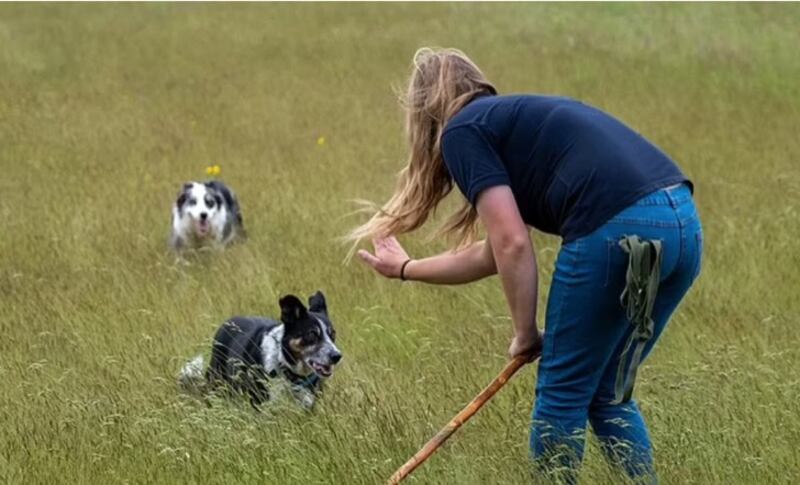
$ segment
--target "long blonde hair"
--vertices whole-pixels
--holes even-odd
[[[441,148],[441,137],[446,124],[460,109],[477,96],[484,94],[496,94],[496,89],[487,79],[475,63],[459,50],[450,48],[421,48],[414,54],[412,70],[405,95],[400,98],[405,112],[405,131],[410,151],[407,164],[399,173],[396,189],[391,198],[379,209],[373,204],[362,202],[373,215],[369,221],[350,232],[346,239],[356,244],[364,238],[383,237],[410,232],[422,226],[438,205],[453,189],[453,181],[444,163]],[[436,235],[455,236],[456,246],[461,247],[475,240],[477,236],[477,211],[466,201],[440,228]]]

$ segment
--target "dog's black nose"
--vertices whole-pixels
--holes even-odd
[[[342,354],[337,352],[338,353],[335,353],[331,354],[330,358],[333,364],[338,364],[342,357]]]
[[[201,212],[200,215],[200,219],[204,221],[207,219],[208,215],[206,212]]]

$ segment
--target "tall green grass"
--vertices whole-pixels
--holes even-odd
[[[348,216],[353,198],[385,199],[404,158],[401,118],[391,87],[402,83],[413,51],[423,45],[458,46],[474,58],[503,92],[540,92],[573,95],[618,115],[673,155],[695,182],[706,238],[703,274],[639,376],[637,395],[650,424],[659,475],[664,483],[796,483],[800,478],[800,302],[800,136],[800,56],[800,8],[795,5],[498,4],[50,5],[0,4],[0,481],[10,483],[380,483],[502,368],[511,328],[499,283],[493,280],[454,289],[381,281],[358,264],[341,265],[346,250],[334,240],[359,220]],[[231,314],[276,314],[278,296],[290,292],[307,295],[320,287],[326,292],[345,358],[313,418],[281,403],[259,416],[237,406],[206,407],[177,394],[173,377],[187,357],[206,351],[216,325]],[[412,483],[525,483],[531,479],[526,453],[535,371],[530,366],[410,479]],[[206,165],[222,165],[222,178],[238,191],[250,237],[248,243],[180,265],[165,251],[170,205],[182,181],[201,178]],[[582,475],[583,483],[619,482],[590,441]],[[536,236],[545,300],[558,240]],[[427,242],[423,234],[402,239],[417,256],[445,249],[443,241]]]

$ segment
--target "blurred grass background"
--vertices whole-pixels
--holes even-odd
[[[380,483],[486,384],[502,366],[511,328],[500,286],[494,279],[454,289],[381,281],[358,264],[341,265],[346,249],[334,241],[361,219],[348,216],[353,198],[386,199],[405,157],[401,115],[391,88],[403,84],[414,50],[423,45],[455,46],[467,52],[503,92],[557,93],[577,97],[617,115],[670,153],[694,180],[706,238],[704,272],[639,376],[637,394],[651,428],[658,470],[663,483],[796,483],[800,478],[800,328],[800,224],[800,87],[800,7],[795,4],[84,4],[0,4],[0,381],[0,481],[7,483]],[[173,377],[186,358],[206,350],[216,325],[231,314],[276,314],[278,295],[291,292],[307,295],[320,288],[326,291],[345,357],[313,419],[280,404],[261,416],[230,406],[205,407],[177,395]],[[495,400],[410,479],[411,483],[524,483],[531,480],[526,454],[535,371],[525,369]],[[227,252],[180,265],[166,251],[170,206],[182,181],[205,178],[204,168],[214,163],[240,197],[250,241]],[[621,482],[590,442],[582,483]],[[558,239],[536,236],[544,301]],[[427,241],[422,233],[402,239],[418,257],[446,248],[442,241]]]

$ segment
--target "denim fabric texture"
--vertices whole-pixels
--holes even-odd
[[[616,374],[622,350],[633,329],[620,302],[620,296],[624,288],[628,257],[618,242],[626,235],[637,235],[644,239],[659,240],[663,243],[661,278],[652,316],[655,323],[655,333],[645,349],[645,360],[663,331],[670,317],[700,273],[703,247],[703,232],[690,189],[684,184],[649,194],[616,215],[593,233],[563,245],[557,259],[547,306],[542,357],[539,366],[530,442],[532,456],[546,470],[560,469],[562,481],[574,482],[583,451],[586,423],[590,423],[608,458],[636,480],[651,483],[656,481],[653,469],[652,447],[645,422],[635,400],[613,405]],[[645,364],[638,375],[647,375]]]

